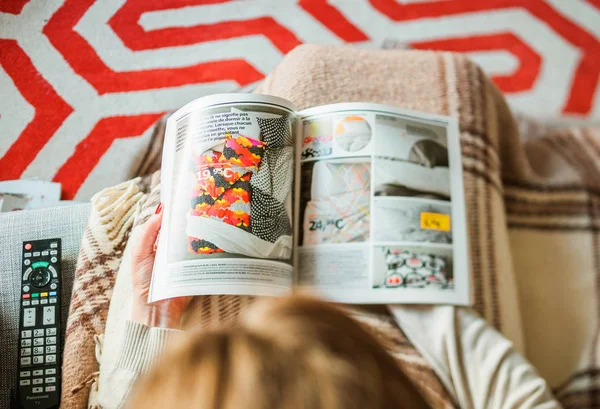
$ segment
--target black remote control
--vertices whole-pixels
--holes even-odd
[[[14,408],[25,409],[33,408],[42,409],[59,408],[60,403],[61,365],[60,319],[61,239],[53,239],[23,242],[21,297],[18,370]]]

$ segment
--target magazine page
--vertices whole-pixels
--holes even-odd
[[[296,262],[298,288],[336,301],[348,303],[446,303],[468,305],[470,301],[468,261],[464,195],[458,126],[454,119],[369,103],[343,103],[312,108],[299,113],[299,127],[302,133],[297,149],[297,210],[298,218]]]
[[[295,106],[286,100],[262,95],[244,94],[221,94],[206,97],[193,101],[170,116],[167,122],[163,155],[161,181],[161,200],[164,206],[164,213],[149,299],[153,301],[177,296],[219,294],[260,295],[280,295],[290,292],[293,284],[292,252],[293,244],[293,228],[292,199],[294,163],[294,141],[296,130]]]

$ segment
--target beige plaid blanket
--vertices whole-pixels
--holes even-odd
[[[383,103],[410,109],[457,117],[460,127],[473,284],[474,308],[507,337],[528,357],[555,389],[565,408],[597,408],[600,404],[600,368],[598,360],[598,319],[600,199],[600,132],[593,128],[548,129],[513,116],[503,98],[478,67],[463,56],[447,53],[369,50],[329,46],[301,46],[288,54],[278,68],[264,80],[257,92],[275,95],[291,100],[300,108],[329,103],[361,101]],[[124,187],[120,205],[108,211],[97,197],[82,248],[67,331],[63,379],[63,408],[85,408],[97,366],[93,353],[94,337],[102,334],[114,280],[128,231],[147,202],[144,188],[133,182]],[[395,330],[399,361],[428,395],[435,408],[452,406],[431,369],[399,332]],[[246,303],[235,297],[199,297],[194,307],[196,315],[206,324],[227,321]]]

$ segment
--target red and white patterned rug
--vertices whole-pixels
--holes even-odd
[[[86,199],[101,188],[121,181],[125,176],[123,168],[131,168],[139,157],[138,151],[147,142],[151,125],[164,113],[204,94],[232,91],[260,80],[276,66],[283,55],[301,43],[349,43],[377,47],[387,38],[394,38],[414,48],[465,52],[478,62],[506,95],[514,110],[545,120],[551,119],[600,121],[600,0],[364,0],[271,0],[65,0],[0,0],[0,179],[37,178],[63,183],[63,199]]]

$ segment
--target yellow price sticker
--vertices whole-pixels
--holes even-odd
[[[451,227],[451,220],[450,215],[426,212],[421,212],[421,229],[444,231],[450,231]]]

